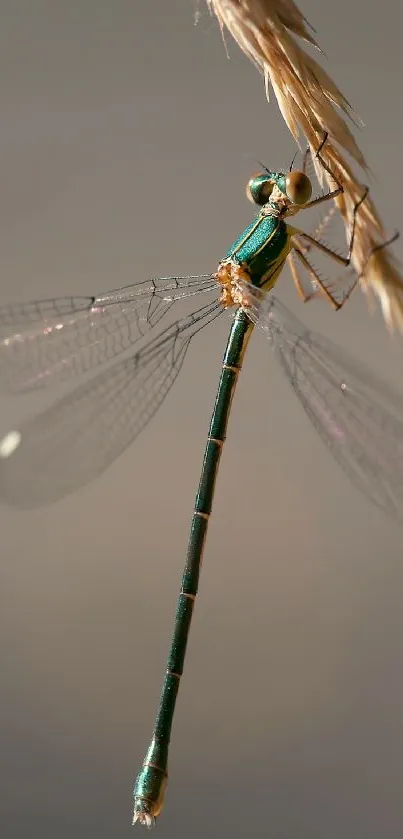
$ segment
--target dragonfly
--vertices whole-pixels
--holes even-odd
[[[366,189],[353,212],[347,256],[342,255],[322,240],[336,212],[333,200],[344,188],[335,180],[335,188],[312,199],[313,187],[307,152],[299,169],[286,172],[264,169],[248,181],[247,194],[258,208],[257,215],[229,249],[215,272],[203,275],[157,278],[92,296],[67,297],[6,306],[0,309],[0,388],[15,395],[83,379],[71,390],[0,439],[0,501],[23,509],[51,503],[98,476],[145,428],[171,389],[181,369],[190,344],[198,334],[227,312],[232,318],[208,434],[192,520],[172,638],[154,730],[134,788],[134,821],[151,828],[162,811],[168,773],[168,754],[175,706],[182,674],[219,465],[235,390],[250,337],[255,327],[266,336],[298,400],[334,458],[363,494],[400,524],[403,520],[403,397],[332,342],[306,327],[272,292],[283,268],[288,263],[299,296],[306,302],[321,296],[337,310],[345,304],[360,279],[351,264],[356,217],[366,196]],[[298,213],[326,203],[330,208],[311,234],[287,222]],[[313,267],[312,253],[316,251],[341,270],[333,282]],[[164,325],[168,312],[178,304],[194,299],[203,299],[203,306]],[[326,136],[315,155],[314,165],[327,168],[320,153]]]

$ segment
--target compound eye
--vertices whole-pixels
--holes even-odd
[[[296,205],[304,205],[310,200],[312,193],[312,186],[309,178],[302,171],[295,171],[287,174],[285,183],[287,196],[292,203]]]
[[[269,199],[274,186],[273,181],[268,178],[267,174],[261,173],[257,173],[251,177],[246,187],[246,196],[250,202],[263,206]]]

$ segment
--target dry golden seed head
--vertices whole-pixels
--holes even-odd
[[[312,193],[312,187],[310,179],[302,172],[297,170],[287,174],[286,179],[286,192],[287,196],[292,203],[298,205],[306,204],[310,200]]]
[[[353,115],[349,103],[325,70],[304,50],[293,36],[297,36],[315,45],[304,18],[293,0],[207,0],[208,5],[216,13],[222,32],[226,26],[245,54],[259,67],[264,77],[267,96],[271,84],[284,119],[295,140],[304,135],[312,151],[314,166],[319,182],[327,184],[332,191],[335,187],[334,180],[314,156],[323,138],[323,132],[327,131],[328,137],[320,155],[343,186],[345,192],[334,200],[341,215],[348,237],[350,233],[352,209],[362,191],[362,186],[347,160],[347,152],[363,170],[369,170],[364,157],[343,115]],[[358,275],[365,268],[365,275],[359,283],[364,292],[371,291],[380,302],[384,317],[388,324],[394,322],[403,331],[403,278],[400,268],[386,249],[366,266],[368,252],[384,237],[383,225],[371,198],[367,198],[358,213],[353,262]],[[296,197],[291,195],[289,200],[294,201]]]

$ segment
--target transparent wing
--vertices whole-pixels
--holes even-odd
[[[211,291],[216,287],[212,275],[159,278],[118,289],[93,297],[68,297],[0,307],[0,391],[18,393],[83,374],[110,360],[133,345],[158,323],[175,301],[197,294]]]
[[[343,350],[322,336],[309,330],[282,304],[272,294],[266,295],[247,283],[241,283],[246,311],[253,322],[266,333],[290,383],[305,411],[330,451],[353,482],[371,501],[399,522],[403,523],[403,396],[377,378],[364,366],[353,359]]]
[[[0,501],[22,508],[36,507],[55,501],[98,476],[137,436],[153,416],[172,386],[180,370],[190,342],[196,333],[223,312],[222,307],[215,301],[195,313],[174,323],[130,358],[122,360],[96,375],[89,383],[85,382],[46,410],[7,434],[0,443]]]

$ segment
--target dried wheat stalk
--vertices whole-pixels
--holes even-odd
[[[308,27],[307,22],[292,0],[206,0],[211,10],[216,14],[222,31],[227,28],[240,47],[264,75],[267,97],[271,85],[288,128],[297,142],[303,134],[314,153],[327,131],[328,138],[321,155],[344,188],[344,193],[335,199],[348,232],[350,228],[353,209],[363,192],[364,187],[355,176],[346,159],[345,153],[349,154],[364,171],[368,170],[365,160],[342,114],[352,118],[353,112],[344,96],[326,72],[300,45],[295,36],[320,50]],[[353,260],[355,268],[361,276],[360,285],[364,292],[373,292],[379,300],[385,320],[389,327],[397,326],[403,332],[403,280],[396,261],[386,248],[379,248],[368,258],[374,248],[386,240],[386,233],[372,200],[368,197],[361,206],[358,215]],[[321,180],[323,173],[330,186],[335,185],[324,170],[317,173]]]

